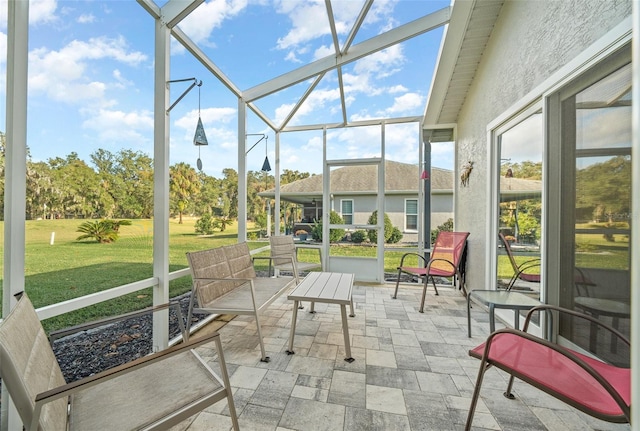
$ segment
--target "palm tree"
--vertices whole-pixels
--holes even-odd
[[[200,191],[200,184],[196,170],[189,165],[183,162],[170,166],[170,190],[171,198],[179,214],[179,224],[183,224],[182,216],[191,198]]]

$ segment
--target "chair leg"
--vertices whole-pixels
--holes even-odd
[[[427,278],[431,278],[432,284],[434,288],[435,292],[435,295],[439,296],[439,293],[436,286],[434,277],[432,276],[431,276]]]
[[[471,427],[476,408],[485,371],[489,368],[489,366],[484,359],[483,359],[480,365],[475,387],[471,402],[467,419],[465,427],[465,431],[470,431]]]
[[[220,365],[221,375],[226,390],[226,394],[229,412],[231,417],[233,429],[236,431],[240,430],[238,422],[237,413],[235,407],[232,390],[225,360],[220,339],[218,336],[215,340],[216,348],[218,352],[218,357]]]
[[[421,303],[419,311],[420,313],[424,313],[424,305],[426,297],[426,293],[428,284],[428,277],[426,276],[425,275],[424,284],[422,296]]]
[[[261,326],[259,318],[258,313],[256,313],[255,317],[257,328],[257,330],[261,352],[262,357],[261,358],[261,362],[269,362],[270,358],[266,355],[266,351],[264,345],[264,343],[261,330]]]
[[[465,283],[465,281],[463,277],[459,272],[458,274],[458,280],[459,290],[461,290],[463,295],[465,298],[467,297],[467,293]]]
[[[515,399],[515,397],[512,392],[512,389],[515,378],[513,375],[511,375],[509,381],[506,391],[503,394],[506,398],[511,399]]]
[[[188,308],[185,332],[185,341],[188,341],[190,336],[191,328],[191,321],[193,313],[193,309],[195,305],[195,289],[192,289]]]
[[[397,297],[397,293],[399,285],[401,273],[401,271],[402,270],[398,269],[398,273],[396,283],[394,294],[392,297],[394,299],[398,298]]]

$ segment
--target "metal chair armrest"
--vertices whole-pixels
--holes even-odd
[[[424,265],[421,266],[426,267],[428,262],[426,260],[424,256],[419,253],[413,252],[407,252],[402,255],[400,263],[398,267],[399,270],[399,268],[404,266],[404,262],[405,258],[410,256],[414,256],[418,257],[419,261],[421,260],[423,264]]]
[[[36,396],[35,403],[44,404],[66,396],[68,396],[85,388],[116,377],[124,374],[129,373],[163,359],[198,347],[214,340],[221,335],[216,332],[205,336],[190,340],[185,343],[176,345],[163,350],[104,371],[99,373],[58,387],[41,393]]]

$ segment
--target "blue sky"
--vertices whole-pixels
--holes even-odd
[[[38,161],[75,152],[89,163],[91,154],[100,148],[116,153],[123,148],[152,154],[153,128],[153,69],[154,19],[134,0],[76,1],[39,0],[30,2],[28,143],[33,160]],[[207,0],[179,26],[242,91],[330,54],[332,44],[324,1],[299,1]],[[440,28],[343,67],[348,120],[423,115],[442,33]],[[203,171],[218,178],[225,167],[237,168],[237,98],[177,43],[173,43],[171,54],[171,80],[196,77],[204,82],[200,90],[200,113],[210,145],[200,148]],[[353,43],[357,44],[390,28],[404,24],[448,5],[448,1],[376,0]],[[198,117],[198,91],[196,87],[170,111],[171,163],[186,162],[195,167],[199,149],[191,144]],[[287,133],[281,134],[281,168],[316,173],[322,172],[322,131]],[[340,121],[341,115],[336,72],[328,72],[289,125],[319,124]],[[328,130],[328,155],[330,159],[380,156],[380,131],[379,127]],[[418,163],[418,123],[406,125],[389,125],[385,133],[387,158],[408,163]],[[310,84],[305,82],[256,101],[258,107],[278,125]],[[0,0],[0,97],[0,130],[5,131],[6,61],[6,1]],[[332,2],[340,42],[345,40],[362,6],[361,0]],[[266,133],[270,162],[274,166],[275,135],[256,115],[248,113],[247,133]],[[452,143],[433,147],[433,166],[453,169]],[[247,155],[248,170],[259,170],[265,155],[265,145],[261,143]],[[175,100],[190,84],[171,83],[171,102]],[[249,135],[247,143],[248,148],[260,138]]]

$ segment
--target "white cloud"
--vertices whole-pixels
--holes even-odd
[[[34,94],[43,93],[55,101],[63,101],[69,103],[77,103],[89,100],[99,101],[103,99],[107,85],[101,82],[93,81],[87,76],[88,62],[92,60],[112,59],[122,63],[134,66],[147,60],[147,56],[140,52],[127,50],[126,42],[123,37],[112,39],[102,37],[100,38],[93,38],[86,42],[74,40],[58,51],[50,51],[44,48],[35,49],[29,53],[29,80],[30,90]]]
[[[57,0],[29,0],[29,24],[36,24],[56,21],[58,18],[55,13],[57,6]],[[7,0],[0,0],[0,28],[7,29],[7,24],[8,4]]]
[[[142,142],[150,142],[153,129],[153,113],[147,110],[127,112],[115,110],[100,109],[88,118],[82,123],[82,127],[91,131],[100,141],[117,143],[121,146],[124,142],[140,144]]]
[[[283,104],[276,108],[275,111],[275,116],[274,120],[276,124],[281,124],[284,119],[290,114],[291,110],[295,107],[296,103],[292,103],[290,104]]]
[[[405,58],[403,52],[402,45],[397,44],[378,52],[374,53],[359,60],[355,63],[354,70],[355,74],[360,74],[365,73],[380,78],[389,76],[401,70],[401,66],[405,63]]]
[[[286,55],[285,60],[290,61],[296,63],[302,63],[302,61],[297,58],[295,51],[291,51]]]
[[[31,24],[36,24],[44,22],[49,22],[54,21],[58,19],[54,12],[56,11],[57,7],[57,0],[30,0],[29,5],[29,20]]]
[[[83,24],[90,24],[95,22],[96,18],[93,14],[83,14],[78,17],[77,22]]]
[[[232,18],[242,12],[247,6],[249,0],[212,0],[202,4],[197,8],[182,21],[178,26],[196,43],[205,42],[215,28],[219,28],[225,20]]]
[[[235,108],[225,107],[220,108],[208,108],[200,110],[200,115],[206,133],[209,126],[222,124],[227,124],[236,119],[237,111]],[[197,124],[198,114],[198,110],[191,110],[175,121],[174,123],[176,127],[186,130],[193,134]]]
[[[314,60],[320,59],[328,56],[331,55],[335,54],[335,51],[333,47],[332,47],[324,45],[321,46],[315,50],[314,55]]]
[[[327,25],[327,12],[323,1],[318,0],[313,1],[302,2],[290,1],[283,1],[277,5],[278,12],[283,13],[288,15],[292,22],[292,29],[283,37],[278,39],[277,44],[277,48],[283,50],[290,49],[324,35],[329,34],[329,29]]]
[[[340,96],[339,88],[320,89],[316,88],[309,96],[294,115],[291,124],[297,124],[301,118],[302,118],[318,109],[321,109],[325,107],[327,103],[338,100],[339,100]],[[275,120],[276,124],[280,124],[291,111],[295,106],[295,104],[284,104],[275,109]]]
[[[385,114],[391,116],[408,112],[415,112],[417,108],[424,106],[425,101],[424,97],[416,93],[407,93],[394,99],[394,104],[390,107],[385,110]]]
[[[374,23],[382,22],[385,23],[385,28],[387,29],[394,24],[392,13],[398,0],[378,0],[374,2],[365,19],[364,25],[370,25]]]
[[[408,89],[403,85],[399,84],[388,88],[387,91],[392,94],[399,93],[404,93],[408,91]]]

